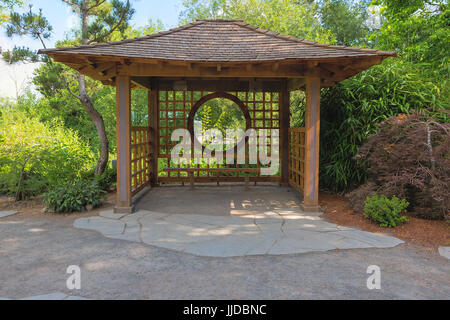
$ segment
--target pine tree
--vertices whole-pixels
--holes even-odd
[[[61,0],[72,8],[73,13],[79,16],[81,22],[80,29],[74,32],[75,38],[71,43],[75,45],[85,45],[110,41],[115,34],[124,32],[128,26],[134,12],[129,0],[125,1],[119,0]],[[78,92],[73,91],[67,79],[59,73],[62,69],[58,64],[54,64],[50,58],[43,59],[54,70],[63,86],[82,104],[95,125],[100,141],[100,154],[95,171],[95,175],[100,175],[105,171],[109,156],[109,142],[106,133],[103,117],[96,109],[92,98],[88,93],[86,79],[84,75],[76,73]],[[51,36],[53,28],[52,28],[40,9],[38,13],[34,13],[31,5],[29,12],[23,14],[12,13],[6,28],[8,36],[29,36],[40,41],[44,50],[46,47],[45,40]],[[3,59],[10,63],[26,60],[37,61],[36,53],[28,49],[16,47],[12,51],[3,53]]]

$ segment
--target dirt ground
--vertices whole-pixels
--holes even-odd
[[[408,222],[395,228],[384,228],[377,225],[364,217],[362,213],[355,212],[350,206],[347,198],[339,195],[327,193],[320,194],[320,205],[326,207],[325,214],[325,218],[330,221],[339,225],[355,227],[362,230],[370,232],[388,232],[393,236],[401,239],[409,243],[420,246],[428,250],[436,252],[439,246],[450,246],[450,223],[443,221],[436,221],[420,219],[408,214]]]
[[[419,240],[433,250],[425,250],[422,246],[409,243],[386,249],[358,249],[275,256],[265,255],[248,257],[218,258],[202,257],[137,243],[107,238],[97,232],[72,228],[74,220],[95,215],[113,206],[115,195],[110,194],[104,206],[96,210],[73,214],[61,215],[43,212],[42,199],[37,199],[17,204],[5,198],[0,198],[0,211],[17,210],[20,214],[0,219],[0,297],[15,299],[56,292],[92,299],[195,299],[309,299],[446,299],[450,296],[448,260],[433,252],[437,243],[444,240],[429,240],[417,235],[430,228],[441,231],[444,236],[438,239],[447,239],[448,229],[444,223],[420,220],[415,221],[391,232],[400,237],[409,235],[413,241]],[[362,229],[387,232],[365,220],[361,216],[350,211],[344,198],[331,195],[322,195],[322,205],[328,205],[326,216],[329,220],[342,218],[341,224],[355,225]],[[74,292],[66,288],[67,268],[70,264],[80,266],[82,273],[82,289]],[[382,271],[382,290],[367,290],[367,269],[368,265],[378,265]]]
[[[420,219],[410,215],[407,215],[409,221],[406,223],[396,228],[383,228],[363,217],[363,214],[356,212],[350,207],[347,197],[329,193],[323,192],[320,195],[320,205],[325,208],[324,217],[331,222],[344,226],[355,227],[368,232],[376,232],[389,233],[393,236],[401,239],[408,243],[419,246],[429,251],[436,252],[439,246],[450,246],[450,226],[449,222],[441,221],[436,221]],[[43,198],[36,198],[31,200],[19,202],[14,202],[12,198],[4,197],[0,197],[0,211],[16,211],[33,215],[43,214],[44,211]],[[90,215],[96,212],[114,207],[115,193],[109,193],[102,207],[90,212],[84,212]]]

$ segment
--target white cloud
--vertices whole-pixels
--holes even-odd
[[[70,29],[79,27],[80,22],[78,16],[74,13],[73,12],[71,7],[67,6],[66,7],[66,12],[68,17],[66,23],[66,28],[70,30]]]
[[[23,94],[31,85],[31,89],[34,90],[34,88],[31,82],[33,75],[34,70],[39,67],[40,63],[21,63],[10,65],[0,59],[0,98],[10,98],[15,99],[17,96]]]
[[[3,51],[12,50],[14,46],[12,42],[12,41],[7,38],[2,34],[0,32],[0,47],[1,47]]]

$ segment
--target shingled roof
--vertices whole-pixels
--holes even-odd
[[[95,56],[130,58],[172,60],[196,62],[252,62],[279,61],[297,59],[313,59],[322,60],[346,58],[371,57],[378,56],[383,57],[396,56],[395,52],[389,52],[370,49],[365,49],[350,47],[329,45],[306,41],[255,27],[248,24],[241,20],[199,20],[195,22],[178,28],[142,37],[115,42],[43,50],[39,53],[51,54],[71,54]]]

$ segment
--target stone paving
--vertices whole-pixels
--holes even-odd
[[[8,217],[14,215],[18,213],[17,211],[0,211],[0,218]]]
[[[404,242],[391,236],[365,232],[357,229],[339,226],[328,222],[315,213],[305,213],[297,210],[286,210],[268,211],[261,213],[236,216],[214,216],[187,214],[174,214],[154,212],[142,210],[130,215],[115,214],[111,211],[100,212],[100,216],[77,219],[74,223],[74,227],[80,229],[94,230],[109,238],[137,242],[200,256],[215,257],[230,257],[260,255],[278,255],[336,250],[341,249],[374,248],[392,248]]]
[[[54,293],[40,295],[24,298],[18,300],[49,300],[47,301],[54,300],[90,300],[88,299],[76,296],[73,296],[58,292]],[[5,298],[0,298],[0,300],[11,300],[13,299]]]
[[[438,252],[439,250],[440,255],[450,260],[450,247],[446,247],[442,246],[443,247],[439,247]]]

